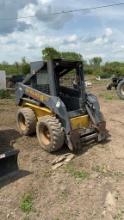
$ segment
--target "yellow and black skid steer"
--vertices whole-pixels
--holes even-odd
[[[31,73],[27,76],[23,82],[18,84],[16,92],[16,104],[20,107],[17,113],[17,125],[19,130],[22,135],[30,135],[36,132],[39,142],[40,146],[45,150],[49,152],[55,151],[59,149],[66,143],[70,150],[74,151],[80,148],[81,144],[91,140],[95,140],[99,142],[105,140],[107,136],[106,123],[100,109],[99,103],[96,97],[92,94],[86,92],[85,87],[83,64],[81,61],[69,61],[61,59],[56,59],[45,62],[40,61],[31,63]],[[68,84],[72,75],[74,79],[70,84],[66,85],[65,77],[68,77]]]

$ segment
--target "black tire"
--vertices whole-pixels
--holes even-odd
[[[56,117],[48,116],[44,116],[40,118],[39,119],[37,123],[36,130],[38,140],[41,147],[46,151],[50,152],[54,152],[58,150],[63,146],[64,142],[64,132],[60,122],[59,121]]]
[[[119,98],[124,100],[124,80],[120,81],[117,87],[117,94],[119,97]]]
[[[25,135],[26,136],[34,134],[36,131],[36,117],[32,109],[28,108],[22,108],[18,110],[17,115],[17,126],[19,131],[21,135]]]
[[[106,90],[112,90],[112,84],[108,84],[106,88],[108,89]]]

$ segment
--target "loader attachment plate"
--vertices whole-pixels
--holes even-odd
[[[8,174],[10,174],[10,173],[18,170],[18,165],[17,160],[19,151],[17,150],[10,150],[12,151],[8,151],[4,153],[0,154],[0,177],[2,177]]]

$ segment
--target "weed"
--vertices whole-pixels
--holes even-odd
[[[65,166],[65,171],[75,178],[76,179],[78,179],[83,180],[88,178],[89,177],[89,173],[83,170],[75,170],[77,169],[73,166],[75,165],[72,165],[71,163]]]
[[[25,194],[22,199],[21,202],[20,207],[23,212],[28,214],[28,212],[29,214],[32,209],[33,204],[32,201],[32,196],[29,192],[28,194]]]
[[[61,192],[58,197],[59,197],[59,200],[66,202],[68,198],[69,192],[66,190],[65,190]]]
[[[117,220],[123,220],[124,218],[124,210],[118,210],[120,211],[116,214],[118,215],[115,215],[114,219]]]
[[[114,97],[112,95],[106,94],[105,97],[106,100],[112,100]]]
[[[114,176],[119,177],[124,177],[124,173],[123,173],[119,171],[114,171],[113,174]]]
[[[108,169],[106,165],[101,165],[103,166],[96,165],[96,166],[92,168],[92,170],[99,173],[104,174],[108,173]]]
[[[105,165],[100,165],[102,166],[97,165],[96,166],[92,168],[92,170],[99,173],[104,176],[119,177],[123,177],[124,175],[124,173],[123,173],[119,171],[108,170],[110,169]]]
[[[99,96],[100,97],[104,98],[106,100],[111,100],[116,99],[115,95],[113,94],[109,94],[105,92],[106,93],[100,93]]]

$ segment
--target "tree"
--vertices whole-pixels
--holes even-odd
[[[96,75],[101,73],[101,68],[102,58],[100,57],[93,57],[93,58],[89,60],[90,65],[90,69],[92,69],[93,74]]]
[[[16,67],[17,71],[18,74],[20,71],[20,66],[18,62],[15,62],[14,65]]]
[[[30,73],[30,66],[28,62],[26,60],[24,56],[22,59],[21,65],[22,73],[22,74],[26,74],[25,75],[29,73]]]
[[[43,60],[47,60],[61,58],[61,56],[60,52],[59,52],[55,49],[51,47],[46,47],[46,48],[42,50],[42,56]]]
[[[42,50],[42,53],[43,57],[42,55],[43,60],[48,60],[53,59],[62,58],[66,60],[76,60],[83,61],[83,58],[81,54],[74,52],[60,52],[55,49],[51,47],[48,47]]]
[[[95,57],[90,60],[90,64],[94,66],[95,67],[100,67],[100,66],[102,62],[102,58],[100,57]]]
[[[116,62],[117,61],[113,62],[106,62],[104,66],[103,67],[103,72],[109,75],[109,76],[114,75],[123,76],[124,74],[124,63]]]
[[[83,61],[83,58],[81,54],[73,52],[61,52],[61,58],[63,58],[67,60],[72,60]]]

